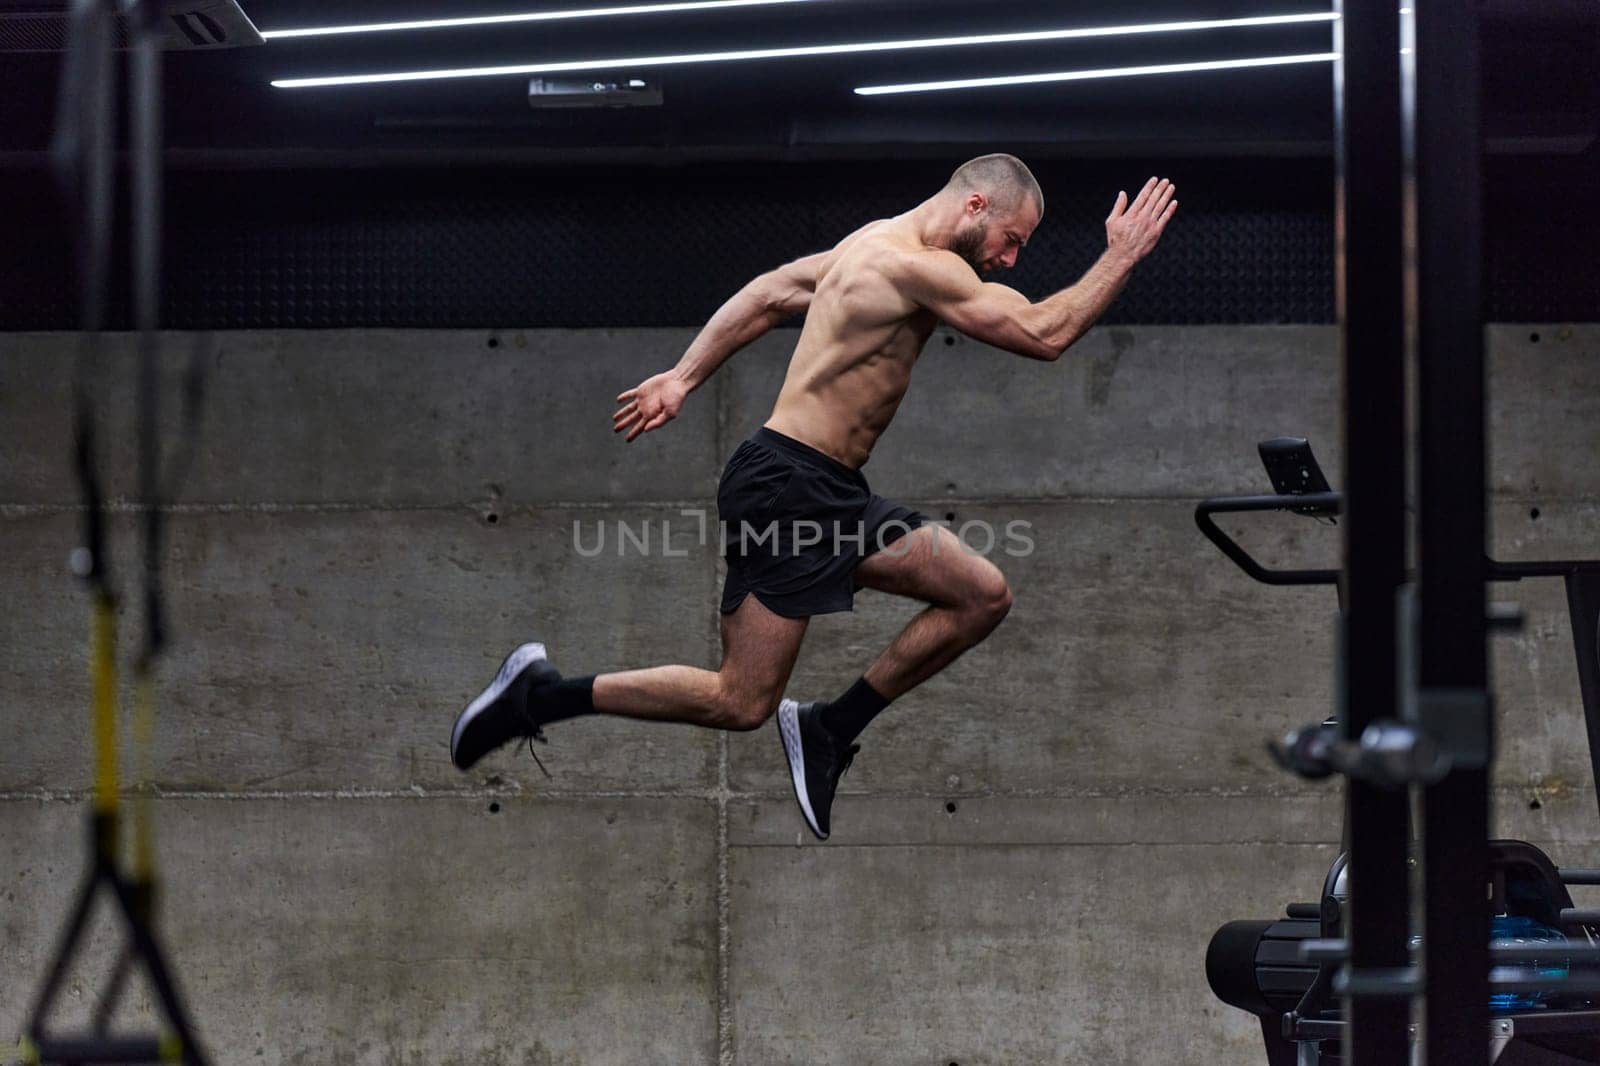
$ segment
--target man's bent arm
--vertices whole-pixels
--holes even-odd
[[[901,279],[908,296],[956,329],[979,340],[1027,357],[1053,362],[1094,323],[1124,287],[1136,261],[1115,250],[1107,250],[1078,282],[1035,304],[1017,291],[1001,284],[982,282],[965,261],[951,252],[937,251],[911,253],[902,267]]]
[[[1051,353],[1046,358],[1055,359],[1090,328],[1124,289],[1136,262],[1113,250],[1106,250],[1077,283],[1029,307],[1030,327],[1038,333]]]
[[[1106,221],[1108,248],[1077,283],[1036,304],[1006,286],[982,282],[963,259],[947,251],[918,252],[902,257],[897,273],[907,295],[951,325],[975,338],[1032,358],[1055,360],[1097,320],[1125,285],[1134,266],[1154,249],[1177,207],[1172,183],[1152,177],[1130,204],[1125,192],[1120,193]]]
[[[756,278],[723,304],[698,334],[670,373],[692,390],[699,387],[730,357],[787,318],[808,308],[815,289],[817,268],[827,253],[819,253],[795,261]]]

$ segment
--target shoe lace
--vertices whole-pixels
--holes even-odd
[[[835,783],[841,778],[851,765],[855,756],[860,750],[860,744],[851,744],[840,758],[834,778]]]
[[[538,756],[534,748],[534,742],[537,741],[542,744],[549,744],[548,739],[543,732],[542,727],[525,708],[521,708],[521,713],[530,730],[526,733],[527,747],[530,755],[546,778],[552,780],[552,776]]]

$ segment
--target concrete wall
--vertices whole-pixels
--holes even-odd
[[[525,755],[507,750],[461,776],[447,762],[451,719],[519,640],[543,638],[566,671],[716,660],[717,559],[679,509],[709,506],[724,456],[767,414],[794,334],[780,331],[738,357],[669,428],[626,447],[608,432],[614,394],[675,360],[690,336],[682,330],[517,333],[293,332],[169,337],[170,380],[197,345],[212,367],[203,443],[170,525],[168,562],[176,644],[162,674],[162,721],[154,753],[166,938],[206,1040],[219,1063],[927,1064],[1262,1062],[1254,1022],[1211,998],[1201,970],[1206,940],[1225,919],[1270,916],[1315,892],[1338,835],[1338,792],[1282,776],[1261,742],[1331,705],[1332,591],[1271,589],[1245,579],[1198,535],[1190,512],[1201,495],[1264,490],[1253,444],[1283,432],[1309,435],[1330,474],[1339,471],[1337,335],[1324,327],[1097,329],[1056,366],[1017,360],[945,333],[934,336],[902,412],[866,471],[876,488],[942,517],[1031,523],[1032,554],[996,557],[1017,592],[1013,615],[990,640],[873,724],[835,807],[833,840],[812,842],[792,801],[775,730],[730,735],[593,717],[550,729],[548,781]],[[71,336],[0,334],[0,713],[6,726],[0,752],[0,1035],[18,1031],[79,874],[88,770],[85,594],[63,565],[79,529],[67,455]],[[1600,555],[1600,326],[1492,327],[1494,544],[1504,558]],[[1502,714],[1499,829],[1549,846],[1565,864],[1600,865],[1599,834],[1561,588],[1548,582],[1501,589],[1529,611],[1528,628],[1495,644]],[[915,607],[865,592],[853,613],[815,621],[791,687],[800,698],[831,697],[859,673]],[[132,345],[119,336],[103,362],[112,495],[132,491]],[[1339,533],[1288,515],[1235,522],[1246,542],[1277,563],[1333,564]],[[670,529],[675,556],[616,554],[616,522]],[[66,1019],[88,1017],[110,928],[70,984]],[[135,515],[124,506],[114,518],[119,578],[131,590]],[[614,532],[606,553],[588,559],[574,549],[574,522],[590,544],[600,522]],[[133,647],[138,611],[124,608],[124,647]]]

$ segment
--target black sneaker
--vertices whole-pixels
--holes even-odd
[[[859,745],[842,746],[818,719],[819,703],[798,704],[795,700],[782,699],[778,711],[779,731],[787,757],[797,800],[808,825],[819,839],[826,840],[829,835],[831,806],[839,780],[859,750]]]
[[[561,676],[548,661],[544,643],[527,643],[516,648],[504,662],[492,683],[458,716],[453,728],[450,747],[452,763],[460,770],[466,771],[487,754],[516,737],[540,737],[539,726],[526,709],[527,699],[533,685],[558,680]]]

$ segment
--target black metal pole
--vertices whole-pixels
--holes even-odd
[[[1373,720],[1397,718],[1397,592],[1405,580],[1405,392],[1402,287],[1402,236],[1399,17],[1393,0],[1339,0],[1339,60],[1335,65],[1337,296],[1344,374],[1346,521],[1341,714],[1345,737],[1354,741]],[[1352,988],[1363,988],[1362,974],[1407,966],[1409,809],[1406,791],[1386,791],[1353,779],[1346,783],[1346,826],[1350,844],[1350,921]],[[1403,998],[1361,996],[1349,996],[1346,1060],[1364,1066],[1405,1066],[1409,1056],[1410,1002]]]
[[[1415,18],[1415,117],[1407,133],[1414,158],[1417,248],[1415,275],[1419,399],[1418,464],[1419,700],[1433,701],[1441,714],[1470,717],[1482,740],[1481,755],[1423,792],[1425,1066],[1468,1066],[1488,1063],[1488,950],[1491,911],[1487,903],[1489,814],[1488,781],[1492,752],[1492,716],[1487,702],[1485,377],[1483,342],[1479,31],[1476,5],[1417,3]]]

